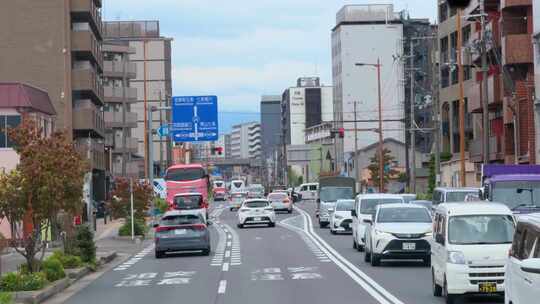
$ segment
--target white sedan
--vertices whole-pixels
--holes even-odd
[[[374,216],[371,220],[364,220],[369,223],[366,229],[365,261],[370,262],[372,266],[379,266],[381,259],[405,259],[414,260],[419,259],[423,260],[426,265],[430,266],[431,256],[431,247],[429,241],[432,235],[432,220],[431,215],[427,208],[418,205],[408,204],[388,204],[386,205],[379,205]]]
[[[351,212],[354,208],[354,199],[344,199],[342,200],[337,200],[335,209],[331,209],[330,226],[330,231],[332,234],[336,234],[339,232],[343,232],[352,233],[352,217]]]
[[[276,217],[275,212],[273,208],[267,200],[263,199],[250,199],[244,201],[238,212],[238,227],[242,228],[246,225],[267,225],[270,227],[275,227],[275,223]]]

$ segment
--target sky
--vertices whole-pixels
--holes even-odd
[[[408,10],[412,18],[429,18],[435,23],[437,0],[365,0],[347,1],[325,0],[167,0],[105,0],[103,10],[104,20],[160,20],[161,35],[173,38],[172,49],[172,59],[173,95],[218,95],[221,132],[229,132],[231,124],[259,120],[260,95],[281,95],[285,88],[295,85],[297,77],[305,76],[319,76],[325,85],[331,85],[331,30],[335,23],[335,14],[345,4],[393,3],[395,11]]]

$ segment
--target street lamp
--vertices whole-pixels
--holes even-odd
[[[354,65],[361,67],[366,66],[375,67],[377,72],[378,99],[378,105],[379,127],[378,131],[379,135],[379,192],[384,193],[384,172],[383,155],[384,157],[383,148],[383,140],[382,117],[382,109],[381,86],[381,75],[380,71],[381,67],[380,58],[378,58],[376,63],[357,63]]]

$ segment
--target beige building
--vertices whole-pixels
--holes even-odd
[[[104,145],[105,134],[102,107],[104,103],[101,75],[103,70],[101,9],[103,0],[49,0],[45,1],[27,0],[1,1],[0,6],[0,24],[4,30],[0,32],[0,81],[27,83],[45,90],[49,95],[56,112],[56,129],[64,129],[70,133],[81,152],[88,156],[92,172],[93,200],[105,200],[106,157]]]
[[[136,65],[136,77],[130,80],[130,86],[137,90],[136,102],[131,104],[131,111],[137,115],[137,126],[132,129],[131,136],[138,140],[138,153],[144,157],[147,153],[145,146],[145,112],[154,106],[167,105],[172,93],[171,70],[171,38],[160,37],[159,21],[111,21],[104,23],[104,34],[107,40],[127,42],[135,52],[129,55],[129,60]],[[163,138],[153,135],[153,154],[155,175],[167,168],[171,159],[171,143],[167,138]],[[169,114],[165,111],[161,113],[157,112],[153,113],[152,129],[158,129],[161,124],[167,123]],[[141,168],[143,174],[147,169]]]

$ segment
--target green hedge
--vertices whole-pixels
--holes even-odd
[[[29,274],[11,272],[4,275],[0,280],[0,287],[3,292],[29,291],[39,290],[43,288],[47,282],[46,277],[44,273],[40,272]]]
[[[146,223],[142,220],[136,219],[134,223],[134,234],[138,236],[143,236],[147,233],[147,228]],[[119,236],[131,236],[131,219],[128,218],[123,226],[120,227],[119,232]]]
[[[64,269],[71,269],[78,268],[83,266],[83,262],[79,256],[70,255],[62,253],[64,252],[59,251],[55,251],[51,257],[56,259],[60,261]]]
[[[50,257],[43,261],[41,269],[45,276],[48,281],[53,282],[63,278],[66,276],[64,269],[61,262],[57,259],[53,257]]]

